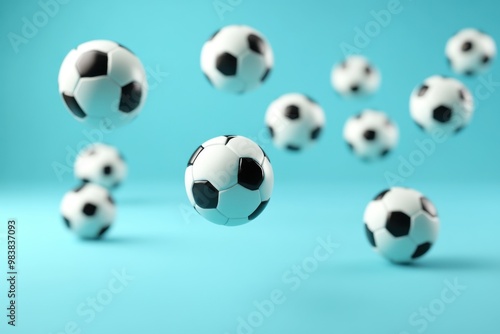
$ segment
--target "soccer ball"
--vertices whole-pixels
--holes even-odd
[[[413,119],[418,126],[422,129],[429,132],[433,132],[438,129],[447,133],[458,132],[464,128],[471,120],[474,109],[473,97],[468,89],[459,81],[455,79],[439,76],[433,76],[426,79],[423,84],[415,88],[411,95],[410,102],[410,112]]]
[[[485,72],[489,67],[496,55],[496,44],[492,37],[476,29],[467,28],[460,31],[448,40],[445,51],[446,56],[449,63],[452,68],[456,73],[468,75],[475,75]]]
[[[264,151],[255,143],[249,139],[241,136],[220,136],[207,141],[197,148],[189,160],[185,174],[185,185],[188,198],[197,212],[206,219],[216,224],[230,226],[242,225],[256,218],[266,207],[270,199],[273,188],[274,180],[273,170],[270,162]]]
[[[74,170],[76,178],[80,179],[81,181],[95,183],[109,189],[117,187],[123,180],[126,176],[127,170],[127,166],[119,151],[114,147],[106,145],[100,143],[96,143],[85,149],[80,152],[75,162]]]
[[[287,149],[293,151],[298,151],[308,146],[317,140],[325,123],[325,116],[322,107],[309,97],[302,94],[293,93],[284,95],[272,102],[268,108],[265,118],[265,122],[275,145],[280,148]]]
[[[335,65],[331,73],[331,82],[334,89],[336,91],[341,95],[347,97],[357,97],[371,95],[379,88],[381,77],[378,69],[371,65],[365,57],[357,55],[354,55],[347,58],[342,62]]]
[[[399,136],[399,132],[397,127],[388,117],[384,112],[367,109],[356,115],[351,117],[346,121],[343,132],[344,139],[353,153],[359,157],[366,160],[372,160],[377,158],[386,156],[397,144]]]
[[[77,120],[93,127],[102,127],[109,130],[128,123],[138,116],[144,104],[147,93],[147,83],[145,70],[139,59],[128,49],[114,42],[105,40],[94,40],[80,45],[75,49],[71,50],[62,62],[58,77],[59,91],[67,108]]]
[[[67,227],[83,239],[97,239],[103,236],[109,228],[113,222],[115,217],[115,206],[112,198],[107,190],[99,185],[87,183],[65,194],[62,200],[60,209],[64,221]]]
[[[223,28],[215,33],[203,46],[201,54],[201,68],[210,83],[218,89],[234,93],[243,93],[254,89],[258,87],[266,80],[273,66],[273,53],[271,47],[262,34],[251,27],[239,25],[231,25]]]
[[[424,255],[436,241],[439,230],[439,220],[436,209],[430,200],[414,189],[396,187],[384,191],[377,195],[374,200],[369,203],[364,213],[365,232],[369,242],[379,254],[396,263],[408,263]]]

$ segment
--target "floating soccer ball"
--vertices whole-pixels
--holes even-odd
[[[114,147],[98,143],[96,143],[80,152],[75,162],[74,171],[77,178],[84,182],[89,182],[98,184],[108,189],[115,188],[123,181],[126,176],[127,170],[127,166],[119,151]]]
[[[302,150],[317,140],[325,123],[325,118],[323,110],[320,105],[306,95],[293,93],[284,95],[279,98],[269,105],[265,118],[265,122],[275,145],[280,148],[296,151]]]
[[[446,56],[451,67],[456,73],[468,75],[474,75],[482,73],[489,69],[490,66],[496,55],[496,44],[492,37],[476,29],[467,28],[460,31],[448,40],[445,51]]]
[[[201,68],[211,84],[218,89],[234,93],[243,93],[254,89],[260,86],[267,78],[273,66],[273,53],[269,44],[261,33],[250,27],[238,25],[233,25],[225,27],[218,31],[204,44],[201,54]]]
[[[64,221],[68,228],[82,238],[87,239],[96,239],[102,237],[113,223],[115,216],[115,205],[108,191],[104,188],[98,185],[97,184],[84,184],[74,190],[69,192],[63,197],[60,210]]]
[[[347,97],[357,97],[371,95],[379,88],[381,77],[377,68],[370,64],[366,58],[358,55],[354,55],[347,58],[342,62],[334,66],[331,75],[331,82],[334,89],[336,91],[341,95]]]
[[[439,76],[433,76],[426,79],[423,84],[414,89],[410,99],[410,112],[413,119],[418,126],[425,131],[432,132],[438,129],[447,133],[459,132],[469,123],[472,117],[474,109],[473,97],[468,89],[459,81],[455,79]]]
[[[364,215],[365,231],[369,242],[379,254],[393,262],[400,263],[408,263],[424,255],[436,241],[439,229],[439,221],[436,209],[432,203],[420,193],[412,189],[395,187],[380,193],[367,205]]]
[[[353,153],[359,157],[366,160],[372,160],[377,158],[386,156],[397,144],[399,136],[399,132],[397,126],[390,120],[386,114],[380,111],[366,109],[357,115],[349,118],[345,124],[343,132],[344,139]]]
[[[71,50],[65,58],[61,66],[58,79],[59,91],[68,109],[77,120],[93,127],[101,127],[108,129],[124,125],[138,116],[144,104],[147,93],[147,84],[145,71],[139,59],[128,49],[112,41],[100,40],[94,40],[80,45],[75,49]]]
[[[264,152],[256,143],[242,136],[220,136],[206,142],[196,149],[189,160],[185,175],[185,186],[189,200],[199,214],[208,220],[216,224],[231,226],[244,224],[256,218],[266,207],[270,199],[273,188],[274,180],[273,170],[270,161]]]

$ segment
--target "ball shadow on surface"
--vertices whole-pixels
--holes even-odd
[[[500,271],[500,260],[491,258],[454,257],[430,257],[411,263],[397,265],[403,268],[408,268],[420,270],[453,270],[457,271],[482,270],[495,270]]]

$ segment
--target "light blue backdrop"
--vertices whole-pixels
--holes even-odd
[[[371,252],[362,227],[363,210],[369,200],[387,185],[386,172],[397,174],[401,161],[419,158],[418,142],[429,138],[412,123],[407,109],[410,91],[430,74],[452,75],[444,59],[444,43],[455,31],[468,26],[482,28],[500,42],[499,2],[495,1],[461,1],[403,0],[387,24],[362,45],[356,43],[357,30],[374,25],[373,11],[386,10],[391,1],[297,1],[223,0],[227,10],[221,17],[214,8],[214,1],[121,1],[69,0],[46,23],[38,1],[0,1],[0,54],[2,67],[0,129],[0,278],[5,272],[4,222],[13,217],[19,221],[18,327],[10,328],[1,312],[0,332],[48,334],[75,333],[271,334],[448,333],[499,333],[499,254],[498,193],[500,75],[497,61],[490,73],[478,78],[462,78],[480,102],[471,125],[460,134],[439,145],[413,169],[401,171],[403,183],[423,191],[437,206],[441,220],[440,238],[429,254],[414,266],[393,266]],[[57,91],[57,71],[68,50],[85,41],[100,38],[115,40],[131,48],[142,60],[148,72],[151,90],[144,110],[135,122],[101,138],[121,148],[130,166],[130,178],[115,195],[118,217],[106,238],[98,242],[79,242],[63,225],[58,208],[62,194],[76,183],[70,172],[57,177],[52,163],[66,164],[66,156],[85,143],[90,132],[74,120],[66,110]],[[192,151],[204,140],[225,133],[240,134],[257,139],[271,158],[277,179],[271,203],[256,221],[234,229],[207,223],[189,207],[183,187],[184,166]],[[274,47],[276,66],[266,85],[244,96],[232,96],[212,89],[199,69],[199,52],[204,41],[219,27],[235,23],[252,25],[264,33]],[[274,98],[291,91],[306,92],[321,103],[327,114],[327,126],[319,144],[307,152],[292,154],[276,150],[262,134],[265,109]],[[401,144],[386,160],[371,164],[361,163],[347,151],[341,133],[345,119],[366,106],[386,110],[401,128]],[[329,81],[331,66],[342,58],[341,44],[355,45],[379,67],[383,76],[381,91],[366,101],[344,101],[333,93]],[[240,322],[249,320],[277,290],[285,296],[251,328],[239,330]],[[34,18],[44,25],[25,39],[16,52],[8,38],[22,34],[24,21]],[[132,277],[119,292],[108,290],[123,269]],[[101,309],[92,318],[88,303],[92,298],[100,300]],[[331,253],[319,255],[316,250],[330,240],[335,244]],[[8,304],[4,283],[0,284],[0,309]],[[291,271],[308,265],[309,275],[299,277]],[[447,298],[455,297],[454,302],[443,302],[443,291]],[[420,313],[431,308],[431,319]]]
[[[100,135],[85,135],[86,128],[75,121],[65,109],[57,90],[57,75],[61,61],[69,50],[82,42],[94,39],[111,39],[128,46],[140,57],[148,72],[151,90],[144,110],[135,122],[102,137],[104,141],[118,146],[129,160],[131,181],[169,179],[181,182],[186,161],[195,147],[205,140],[221,134],[234,133],[256,139],[271,156],[278,180],[299,180],[338,183],[343,182],[371,181],[385,185],[385,171],[397,173],[402,158],[408,159],[418,147],[415,142],[427,137],[411,121],[407,110],[410,91],[426,77],[435,74],[454,75],[445,63],[444,48],[447,38],[463,27],[479,27],[500,41],[499,8],[495,1],[335,1],[275,1],[243,0],[230,2],[216,1],[93,1],[66,0],[46,22],[39,14],[43,7],[35,1],[4,1],[0,6],[1,55],[3,67],[1,127],[1,151],[0,177],[2,181],[52,183],[73,180],[70,171],[58,176],[54,169],[54,163],[68,166],[66,159],[91,137],[100,140]],[[499,67],[496,63],[491,72],[481,78],[461,78],[480,102],[472,123],[463,133],[442,144],[404,182],[443,181],[498,182],[498,151],[500,114]],[[201,45],[217,28],[234,23],[248,24],[263,32],[271,43],[275,53],[275,67],[267,83],[258,90],[242,96],[234,96],[217,91],[208,84],[198,67]],[[268,104],[282,94],[294,91],[308,93],[320,102],[327,114],[327,125],[320,142],[309,151],[296,155],[275,149],[263,132],[263,118]],[[352,157],[342,140],[342,127],[347,117],[367,106],[387,111],[400,126],[401,138],[399,146],[386,160],[368,165]],[[381,89],[374,97],[363,101],[344,101],[332,92],[329,79],[331,66],[343,57],[341,45],[353,45],[380,68],[383,77]],[[42,26],[18,43],[10,41],[15,34],[23,38],[24,19]],[[398,12],[374,25],[375,17],[372,11],[379,12],[393,6]],[[373,29],[372,37],[362,40],[356,31]],[[221,6],[218,13],[213,4]]]

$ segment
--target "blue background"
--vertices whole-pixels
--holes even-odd
[[[422,327],[409,323],[409,317],[439,297],[446,281],[456,279],[468,288],[434,320],[428,322],[427,333],[499,333],[500,251],[497,204],[500,199],[498,189],[499,89],[484,82],[500,80],[497,62],[489,73],[477,78],[459,78],[471,89],[478,105],[473,121],[464,132],[440,144],[401,184],[423,191],[438,206],[442,224],[441,238],[430,253],[413,267],[392,266],[371,252],[361,229],[363,207],[377,193],[388,186],[386,172],[396,173],[403,159],[408,159],[419,148],[415,142],[429,138],[414,125],[407,110],[410,91],[430,74],[454,75],[445,63],[444,46],[449,37],[463,27],[477,27],[491,34],[496,41],[500,41],[499,5],[494,1],[459,1],[401,0],[400,13],[391,16],[391,22],[359,50],[382,70],[382,87],[374,97],[360,101],[343,101],[330,88],[330,69],[342,58],[341,43],[355,45],[356,31],[375,19],[370,12],[386,9],[390,1],[279,1],[245,0],[232,2],[231,10],[219,16],[212,1],[69,1],[16,52],[9,41],[9,33],[21,34],[24,17],[30,21],[42,9],[37,1],[8,1],[0,3],[0,56],[3,64],[0,163],[0,220],[15,217],[19,222],[19,326],[7,333],[59,333],[70,320],[79,323],[82,333],[136,332],[205,333],[237,333],[238,317],[246,318],[255,310],[254,301],[264,301],[275,288],[284,292],[286,298],[254,333],[417,333]],[[87,142],[86,129],[67,113],[57,90],[57,75],[62,59],[71,48],[91,39],[111,39],[126,45],[139,56],[148,71],[151,89],[144,109],[135,122],[102,137],[102,141],[118,146],[128,160],[130,174],[126,184],[115,195],[119,211],[117,222],[105,241],[92,243],[78,241],[65,230],[58,212],[60,198],[76,182],[70,172],[57,176],[53,163],[67,164],[68,152],[76,151]],[[255,223],[232,229],[216,226],[197,216],[189,206],[183,187],[184,166],[192,151],[205,140],[226,133],[246,135],[261,144],[271,158],[276,178],[273,201]],[[275,68],[263,87],[241,97],[213,90],[198,68],[201,45],[214,31],[227,24],[247,24],[265,33],[275,53]],[[262,131],[265,111],[270,102],[282,94],[295,91],[311,95],[325,108],[327,124],[319,143],[307,152],[292,155],[274,148]],[[342,127],[348,116],[366,107],[384,110],[396,121],[402,134],[397,149],[383,161],[367,165],[351,155],[342,140]],[[107,287],[115,269],[125,268],[135,279],[90,323],[76,313],[78,305]],[[340,247],[293,291],[283,277],[291,267],[312,256],[320,238],[331,237]],[[169,73],[155,80],[154,70]],[[0,302],[8,302],[2,290]],[[0,255],[3,272],[5,255]],[[7,327],[2,319],[1,330]]]

